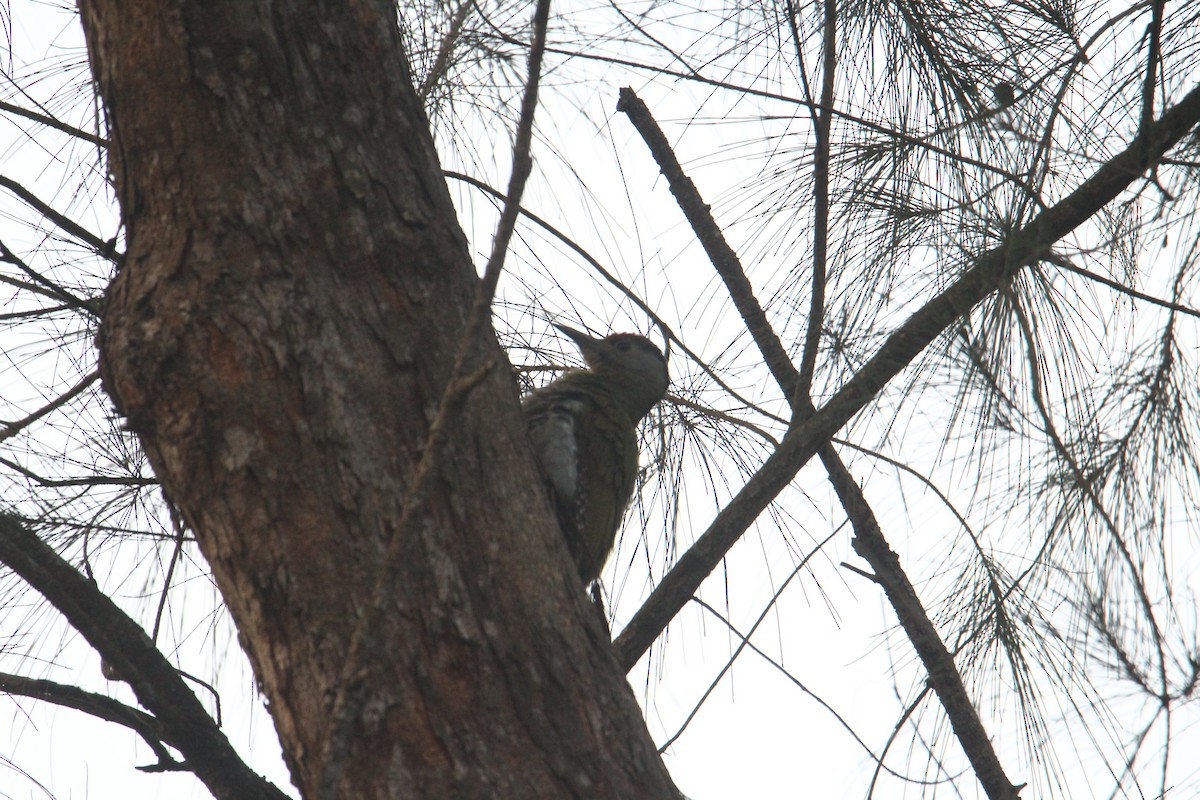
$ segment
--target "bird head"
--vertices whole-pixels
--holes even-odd
[[[662,352],[644,335],[629,333],[614,333],[602,338],[596,338],[564,325],[554,324],[556,328],[573,340],[579,349],[589,369],[598,374],[611,377],[620,383],[621,389],[631,400],[631,408],[638,410],[637,420],[665,396],[669,381],[666,361]]]

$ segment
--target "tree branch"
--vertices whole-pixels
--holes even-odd
[[[1196,87],[1149,129],[1146,148],[1136,142],[1103,165],[1072,193],[1040,214],[1000,245],[978,257],[974,266],[900,324],[874,355],[815,415],[790,429],[778,447],[676,564],[616,640],[619,662],[629,670],[754,520],[830,437],[873,399],[876,394],[953,323],[1023,267],[1044,257],[1052,246],[1125,190],[1148,166],[1158,160],[1200,122],[1200,86]]]
[[[91,386],[97,379],[99,375],[97,369],[82,378],[69,390],[40,408],[20,419],[3,425],[0,429],[0,442],[12,437],[29,425],[67,403]]]
[[[667,181],[671,191],[717,272],[723,280],[738,311],[776,381],[787,396],[791,397],[799,383],[799,375],[759,303],[735,253],[712,220],[711,213],[695,185],[684,172],[663,132],[644,103],[630,87],[624,87],[620,89],[617,110],[625,114],[643,139]]]
[[[187,765],[175,760],[163,744],[174,746],[171,735],[156,717],[106,696],[86,691],[77,687],[42,679],[35,679],[7,673],[0,673],[0,692],[27,697],[80,711],[96,718],[125,726],[140,735],[159,760],[158,764],[148,767],[137,767],[143,771],[173,771],[190,769]]]
[[[14,516],[0,513],[0,559],[59,610],[66,618],[133,689],[138,701],[155,716],[164,740],[180,751],[189,767],[218,800],[286,800],[286,794],[251,770],[243,761],[174,668],[147,637],[142,629],[96,587]]]
[[[92,249],[95,253],[114,261],[117,255],[112,252],[112,245],[74,221],[59,212],[39,198],[19,183],[5,176],[0,175],[0,186],[7,189],[70,236]]]
[[[815,447],[854,530],[854,546],[871,565],[928,672],[930,680],[979,779],[992,800],[1011,800],[1017,793],[1007,777],[958,672],[954,660],[937,633],[908,578],[884,538],[866,497],[828,440],[822,440]],[[627,113],[651,149],[673,192],[729,290],[735,304],[793,406],[793,420],[810,419],[815,412],[809,393],[815,349],[810,352],[811,337],[806,341],[805,362],[798,374],[790,363],[770,365],[783,351],[754,295],[737,256],[729,246],[691,180],[687,178],[649,111],[631,90],[623,89],[618,109]],[[720,560],[695,564],[702,574],[682,570],[690,549],[660,584],[642,609],[650,607],[659,591],[671,592],[671,584],[695,583],[694,591]],[[813,313],[822,313],[823,303],[815,301],[817,293],[823,294],[824,248],[815,255]],[[646,621],[658,629],[647,628],[640,634],[652,642],[677,612],[666,606],[663,615]],[[629,670],[637,658],[625,659],[624,642],[642,616],[641,610],[615,643],[622,663]],[[818,180],[818,207],[825,203],[824,227],[818,226],[818,240],[827,232],[827,173],[824,195]],[[788,477],[766,499],[767,504],[791,481]],[[731,535],[729,546],[744,532],[745,526]],[[832,89],[827,81],[822,96],[831,95]],[[814,320],[810,320],[809,333],[814,331]],[[827,116],[823,135],[828,136]],[[818,146],[818,160],[823,150]]]
[[[900,623],[926,669],[929,683],[945,710],[953,730],[990,800],[1016,800],[1019,791],[1007,776],[963,682],[952,655],[946,647],[903,569],[896,554],[892,551],[879,526],[877,519],[865,502],[857,502],[862,492],[849,473],[830,472],[830,478],[851,520],[855,533],[851,546],[872,566],[874,580],[882,587]]]
[[[1160,298],[1137,290],[1120,282],[1077,266],[1062,258],[1049,258],[1049,262],[1061,269],[1072,272],[1086,279],[1103,285],[1121,294],[1126,295],[1135,300],[1143,301],[1177,313],[1195,318],[1200,318],[1200,311],[1194,307]]]
[[[65,123],[52,116],[41,114],[7,102],[0,101],[0,111],[5,112],[28,119],[45,126],[50,127],[101,147],[107,147],[107,141],[101,137]]]

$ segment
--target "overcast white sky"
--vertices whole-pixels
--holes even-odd
[[[727,674],[665,757],[681,789],[695,800],[726,798],[834,798],[862,796],[874,765],[865,751],[831,714],[764,658],[747,651]],[[767,619],[753,640],[842,716],[875,752],[881,749],[902,709],[919,688],[920,673],[904,643],[892,649],[887,633],[895,622],[875,587],[837,563],[858,563],[842,530],[819,557],[819,575],[802,572]],[[29,700],[0,701],[0,798],[85,798],[99,800],[206,797],[203,787],[189,775],[145,775],[133,767],[153,763],[153,756],[131,731]],[[536,211],[554,204],[580,204],[573,231],[592,251],[629,269],[647,263],[665,275],[685,258],[698,257],[663,185],[622,119],[600,132],[580,131],[564,154],[596,196],[626,197],[643,249],[617,253],[606,236],[627,220],[602,220],[586,201],[533,188],[526,204]],[[172,594],[171,628],[189,649],[183,663],[217,668],[226,733],[251,764],[293,795],[270,724],[237,645],[207,636],[212,589],[198,585]],[[654,650],[654,666],[639,665],[629,676],[657,742],[665,741],[677,732],[738,644],[718,619],[694,604],[673,624],[667,645]],[[883,522],[911,519],[922,535],[892,541],[905,565],[927,572],[942,564],[949,541],[958,535],[953,519],[921,487],[875,471],[868,460],[849,458]],[[704,597],[746,631],[787,574],[764,570],[764,564],[791,565],[795,559],[770,527],[751,533],[732,553],[725,569],[706,584]],[[23,639],[0,649],[0,670],[74,683],[134,703],[128,688],[102,680],[97,657],[86,645],[59,630],[39,646],[46,672],[3,652],[22,652]],[[72,14],[39,3],[14,1],[11,14],[14,72],[25,75],[45,52],[68,52],[83,45]],[[30,128],[0,114],[0,171],[54,197],[69,191],[70,181],[45,170],[21,132]],[[702,280],[678,280],[658,297],[682,310],[699,345],[719,340],[719,324],[703,304],[712,279],[706,271]],[[820,471],[810,466],[797,482],[810,496],[793,493],[798,542],[821,540],[832,531],[817,509],[829,504]],[[624,549],[604,573],[609,585],[623,586],[617,598],[618,629],[645,593],[638,576],[618,585],[615,565],[635,556]],[[688,153],[710,165],[733,145],[725,128],[709,127],[710,147],[698,132],[688,137]],[[155,587],[132,582],[116,591],[119,603],[143,620],[152,615]],[[654,95],[661,118],[687,118],[690,98],[649,84],[635,87]],[[701,188],[710,202],[745,179],[736,169],[722,179],[710,169]],[[710,515],[712,500],[696,496],[685,511],[684,525],[702,531]],[[26,622],[27,609],[8,605],[0,619],[0,645]],[[1061,765],[1080,795],[1097,761]],[[906,433],[916,448],[937,446],[938,427]],[[1027,767],[1004,742],[1001,753],[1011,774],[1022,780]],[[613,150],[621,155],[626,182],[591,165],[608,163]],[[616,86],[611,96],[591,99],[597,117],[612,115]],[[29,236],[0,218],[0,236],[11,243]],[[614,300],[596,297],[614,319],[624,311]],[[87,221],[106,236],[113,234],[112,219]],[[918,796],[892,786],[879,797]],[[1184,726],[1200,749],[1193,716]],[[891,766],[904,764],[906,749],[891,756]],[[551,108],[542,112],[558,122],[567,116]],[[1071,717],[1070,709],[1051,709],[1051,717]],[[116,575],[136,573],[131,563],[115,571]],[[1108,775],[1099,770],[1097,786],[1108,786]],[[48,85],[62,76],[46,75]]]

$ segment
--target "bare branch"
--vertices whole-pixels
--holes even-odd
[[[287,795],[248,768],[166,658],[156,648],[142,629],[93,584],[13,516],[0,513],[0,559],[61,612],[69,622],[131,686],[140,703],[152,713],[162,727],[162,738],[182,753],[188,765],[218,800],[284,800]]]
[[[620,89],[617,110],[626,114],[645,142],[668,183],[671,191],[718,273],[724,282],[736,307],[781,389],[790,397],[798,384],[799,375],[770,324],[736,255],[712,220],[709,208],[692,181],[684,172],[661,129],[644,103],[630,87]]]
[[[97,254],[107,259],[115,260],[112,243],[106,241],[56,210],[51,206],[43,201],[19,183],[5,176],[0,175],[0,187],[6,188],[68,235],[91,248]]]
[[[861,490],[848,473],[830,472],[830,478],[848,514],[852,514],[852,522],[855,532],[851,546],[872,566],[874,580],[882,587],[900,623],[926,669],[929,683],[945,710],[953,730],[990,800],[1012,800],[1018,796],[1018,788],[1007,777],[949,651],[943,642],[895,554],[888,544],[873,513],[865,502],[860,502]]]
[[[94,370],[85,376],[70,389],[42,407],[20,419],[4,425],[0,430],[0,443],[12,437],[34,422],[66,404],[90,387],[98,378],[98,371]]]
[[[50,127],[100,147],[107,147],[107,141],[101,137],[65,123],[52,116],[41,114],[7,102],[0,101],[0,111],[5,112],[31,120],[39,124]]]
[[[790,429],[779,446],[673,567],[615,642],[619,662],[629,670],[655,639],[667,621],[674,617],[741,535],[824,442],[870,402],[878,392],[954,322],[1004,283],[1018,270],[1046,256],[1053,244],[1076,228],[1132,184],[1147,166],[1156,162],[1200,122],[1200,86],[1196,87],[1150,128],[1148,151],[1136,142],[1104,164],[1071,194],[1041,213],[1000,245],[977,257],[975,265],[901,324],[867,362],[815,415]]]
[[[42,679],[35,679],[7,673],[0,673],[0,692],[27,697],[74,709],[99,719],[120,724],[138,733],[159,759],[159,764],[148,768],[138,767],[144,771],[163,771],[164,766],[173,770],[187,770],[187,766],[175,760],[163,744],[173,745],[170,733],[156,717],[126,705],[112,698],[83,690],[77,687]]]

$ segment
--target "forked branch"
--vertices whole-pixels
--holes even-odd
[[[991,800],[1012,800],[1018,792],[1006,775],[960,676],[953,658],[939,636],[909,579],[883,536],[876,517],[861,490],[829,440],[820,441],[816,449],[855,532],[854,548],[869,562],[928,673],[955,733]],[[737,256],[727,242],[691,180],[687,178],[648,109],[630,90],[622,90],[620,109],[627,112],[646,141],[689,220],[713,261],[749,329],[766,357],[778,356],[773,347],[780,343],[773,330],[761,330],[767,323]],[[815,349],[805,347],[806,368],[799,375],[790,364],[771,367],[793,407],[793,420],[804,420],[816,414],[809,393]],[[680,571],[678,565],[659,586],[691,580],[693,576]],[[815,269],[814,284],[819,283],[823,294],[824,271],[822,262]],[[630,627],[616,642],[623,660],[626,652],[620,649]],[[653,620],[664,627],[674,614]],[[828,144],[818,150],[818,159],[828,152]],[[810,334],[820,324],[810,319]],[[814,314],[821,312],[821,304],[813,303]],[[621,662],[629,669],[636,658]],[[819,226],[820,240],[828,228]],[[817,197],[819,206],[827,197]]]
[[[146,731],[153,729],[162,741],[168,742],[182,754],[187,767],[202,781],[217,800],[286,800],[287,795],[247,766],[177,672],[136,623],[96,586],[15,517],[0,513],[0,560],[48,600],[132,688],[140,704],[152,714],[156,723],[151,729],[149,719],[136,718]]]
[[[978,256],[974,266],[911,315],[885,341],[872,357],[811,417],[791,428],[771,455],[674,566],[615,642],[620,663],[627,669],[632,667],[756,518],[831,436],[871,402],[878,392],[948,328],[1022,268],[1047,256],[1051,247],[1127,189],[1147,168],[1156,164],[1200,122],[1200,86],[1196,87],[1149,128],[1144,147],[1138,140],[1098,168],[1081,186],[1013,233],[1002,244]]]

